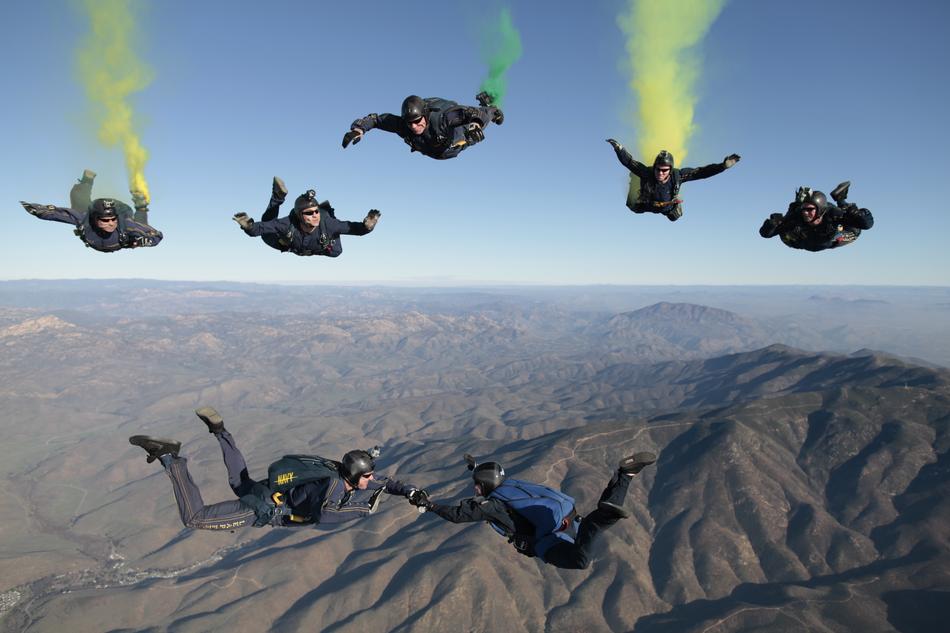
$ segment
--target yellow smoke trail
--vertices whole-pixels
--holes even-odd
[[[694,84],[700,69],[699,60],[689,52],[704,36],[724,5],[726,0],[629,0],[628,11],[617,20],[627,39],[626,44],[632,74],[630,86],[637,96],[638,106],[636,125],[640,158],[651,163],[654,156],[662,149],[666,149],[674,155],[677,165],[683,165],[687,154],[689,140],[694,130],[693,116],[697,97]]]
[[[152,78],[151,72],[136,56],[132,44],[136,34],[136,27],[129,0],[84,0],[83,5],[90,19],[91,31],[82,44],[78,54],[79,75],[88,97],[95,106],[99,140],[110,147],[121,143],[129,176],[130,190],[142,192],[148,201],[150,196],[143,170],[149,156],[136,132],[132,106],[128,97],[148,86]]]

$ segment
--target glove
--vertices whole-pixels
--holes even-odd
[[[484,140],[485,136],[480,123],[474,122],[467,125],[464,133],[466,139],[469,144],[475,144]]]
[[[723,163],[726,169],[733,167],[733,166],[742,159],[738,154],[731,154],[724,159]]]
[[[345,148],[352,142],[354,145],[360,142],[364,133],[361,129],[357,128],[353,128],[344,135],[342,143],[342,147]]]
[[[233,220],[237,222],[243,230],[247,231],[253,226],[254,222],[253,218],[250,218],[245,212],[241,212],[233,215]]]
[[[378,210],[373,209],[368,212],[363,222],[368,231],[372,231],[376,225],[381,214]]]
[[[45,208],[53,209],[51,206],[47,207],[40,205],[25,202],[21,201],[21,204],[27,212],[33,215],[38,217],[42,217],[42,213]]]
[[[407,499],[409,500],[410,504],[416,507],[427,509],[431,506],[431,503],[427,491],[420,489],[411,489],[406,495]]]
[[[606,139],[606,143],[607,142],[613,147],[615,151],[619,153],[619,152],[623,151],[623,147],[619,142],[614,139],[610,138],[611,139]]]
[[[774,236],[783,222],[785,216],[779,213],[772,213],[764,222],[759,231],[760,236],[768,238]]]
[[[812,192],[811,188],[802,186],[797,189],[796,194],[796,202],[800,204],[808,197],[810,196]]]

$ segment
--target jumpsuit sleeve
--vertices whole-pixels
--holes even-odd
[[[377,475],[368,487],[374,489],[384,488],[387,494],[401,496],[406,496],[411,490],[419,488],[410,484],[404,484],[401,482],[384,475]]]
[[[771,238],[780,233],[783,229],[785,218],[782,214],[774,213],[769,216],[765,221],[759,231],[760,236],[764,238]]]
[[[462,500],[458,506],[449,506],[433,503],[429,506],[429,511],[434,513],[443,519],[453,523],[461,523],[483,521],[491,521],[512,524],[503,505],[500,501],[493,499],[468,498]]]
[[[404,124],[401,117],[389,113],[377,114],[373,113],[356,120],[351,125],[351,129],[360,129],[364,132],[377,128],[387,132],[399,134],[402,130]]]
[[[71,224],[77,226],[82,225],[85,215],[80,214],[70,208],[58,207],[51,205],[42,205],[23,202],[23,206],[29,213],[43,220],[53,221]]]
[[[479,123],[482,127],[486,127],[491,120],[491,116],[488,112],[476,107],[461,106],[455,106],[445,111],[442,115],[442,122],[446,129],[453,128],[473,122]]]
[[[680,169],[680,178],[681,182],[708,178],[721,173],[727,169],[723,163],[716,163],[697,168],[684,168]]]
[[[326,215],[321,220],[321,222],[327,222],[327,231],[333,234],[343,234],[360,236],[368,234],[370,232],[363,222],[355,222],[338,220],[332,216]]]
[[[244,231],[248,236],[255,237],[265,235],[279,235],[286,234],[290,227],[290,218],[286,217],[264,222],[256,222]]]
[[[650,176],[650,169],[642,163],[634,159],[626,149],[620,148],[622,149],[616,150],[618,160],[630,171],[640,178],[646,178]]]
[[[860,208],[850,208],[844,212],[842,219],[843,223],[850,228],[855,228],[863,230],[869,229],[873,227],[874,221],[872,214],[868,209]]]

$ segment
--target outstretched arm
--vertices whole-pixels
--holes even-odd
[[[607,141],[615,150],[618,160],[630,171],[640,178],[646,178],[650,176],[650,169],[642,163],[634,159],[631,155],[620,143],[613,139],[607,139]]]
[[[255,237],[265,235],[279,235],[286,234],[290,229],[290,217],[286,217],[264,222],[256,222],[245,213],[238,213],[233,218],[241,227],[248,236]]]
[[[378,210],[370,210],[363,222],[341,221],[327,214],[321,218],[321,222],[326,222],[328,232],[338,234],[344,234],[361,236],[367,234],[373,230],[381,214]]]
[[[697,168],[684,168],[680,169],[680,178],[682,182],[693,180],[704,179],[719,174],[733,166],[742,158],[736,154],[731,154],[724,159],[722,163],[712,164]]]
[[[760,236],[764,238],[770,238],[782,232],[784,225],[785,216],[778,213],[774,213],[767,218],[759,230]]]
[[[78,213],[72,209],[50,205],[43,205],[21,201],[21,205],[31,214],[41,219],[71,224],[75,226],[81,225],[85,216]]]
[[[377,114],[373,113],[354,121],[351,125],[351,130],[344,135],[342,146],[346,148],[351,142],[355,145],[361,141],[364,134],[370,130],[377,128],[387,132],[401,134],[404,130],[405,125],[401,117],[389,113]]]
[[[865,230],[872,228],[874,223],[874,219],[870,211],[864,208],[858,208],[857,205],[852,204],[842,208],[841,222],[849,228],[855,228]]]
[[[468,498],[461,501],[458,506],[447,506],[430,502],[428,510],[436,514],[443,519],[455,523],[461,523],[481,521],[500,521],[510,523],[510,519],[505,511],[502,503],[494,499],[474,498]]]

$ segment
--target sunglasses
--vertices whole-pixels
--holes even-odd
[[[301,215],[308,216],[317,215],[319,214],[319,210],[306,210],[304,211],[300,211]]]
[[[361,475],[361,479],[372,479],[374,475],[374,473],[367,473],[369,474],[365,474]]]
[[[659,172],[664,173],[671,171],[669,167],[658,167],[654,169]]]
[[[424,117],[420,117],[416,119],[408,122],[409,125],[414,125],[418,124],[424,120]]]
[[[104,217],[98,218],[98,221],[104,223],[116,223],[117,221],[117,217],[113,216],[111,217]]]

